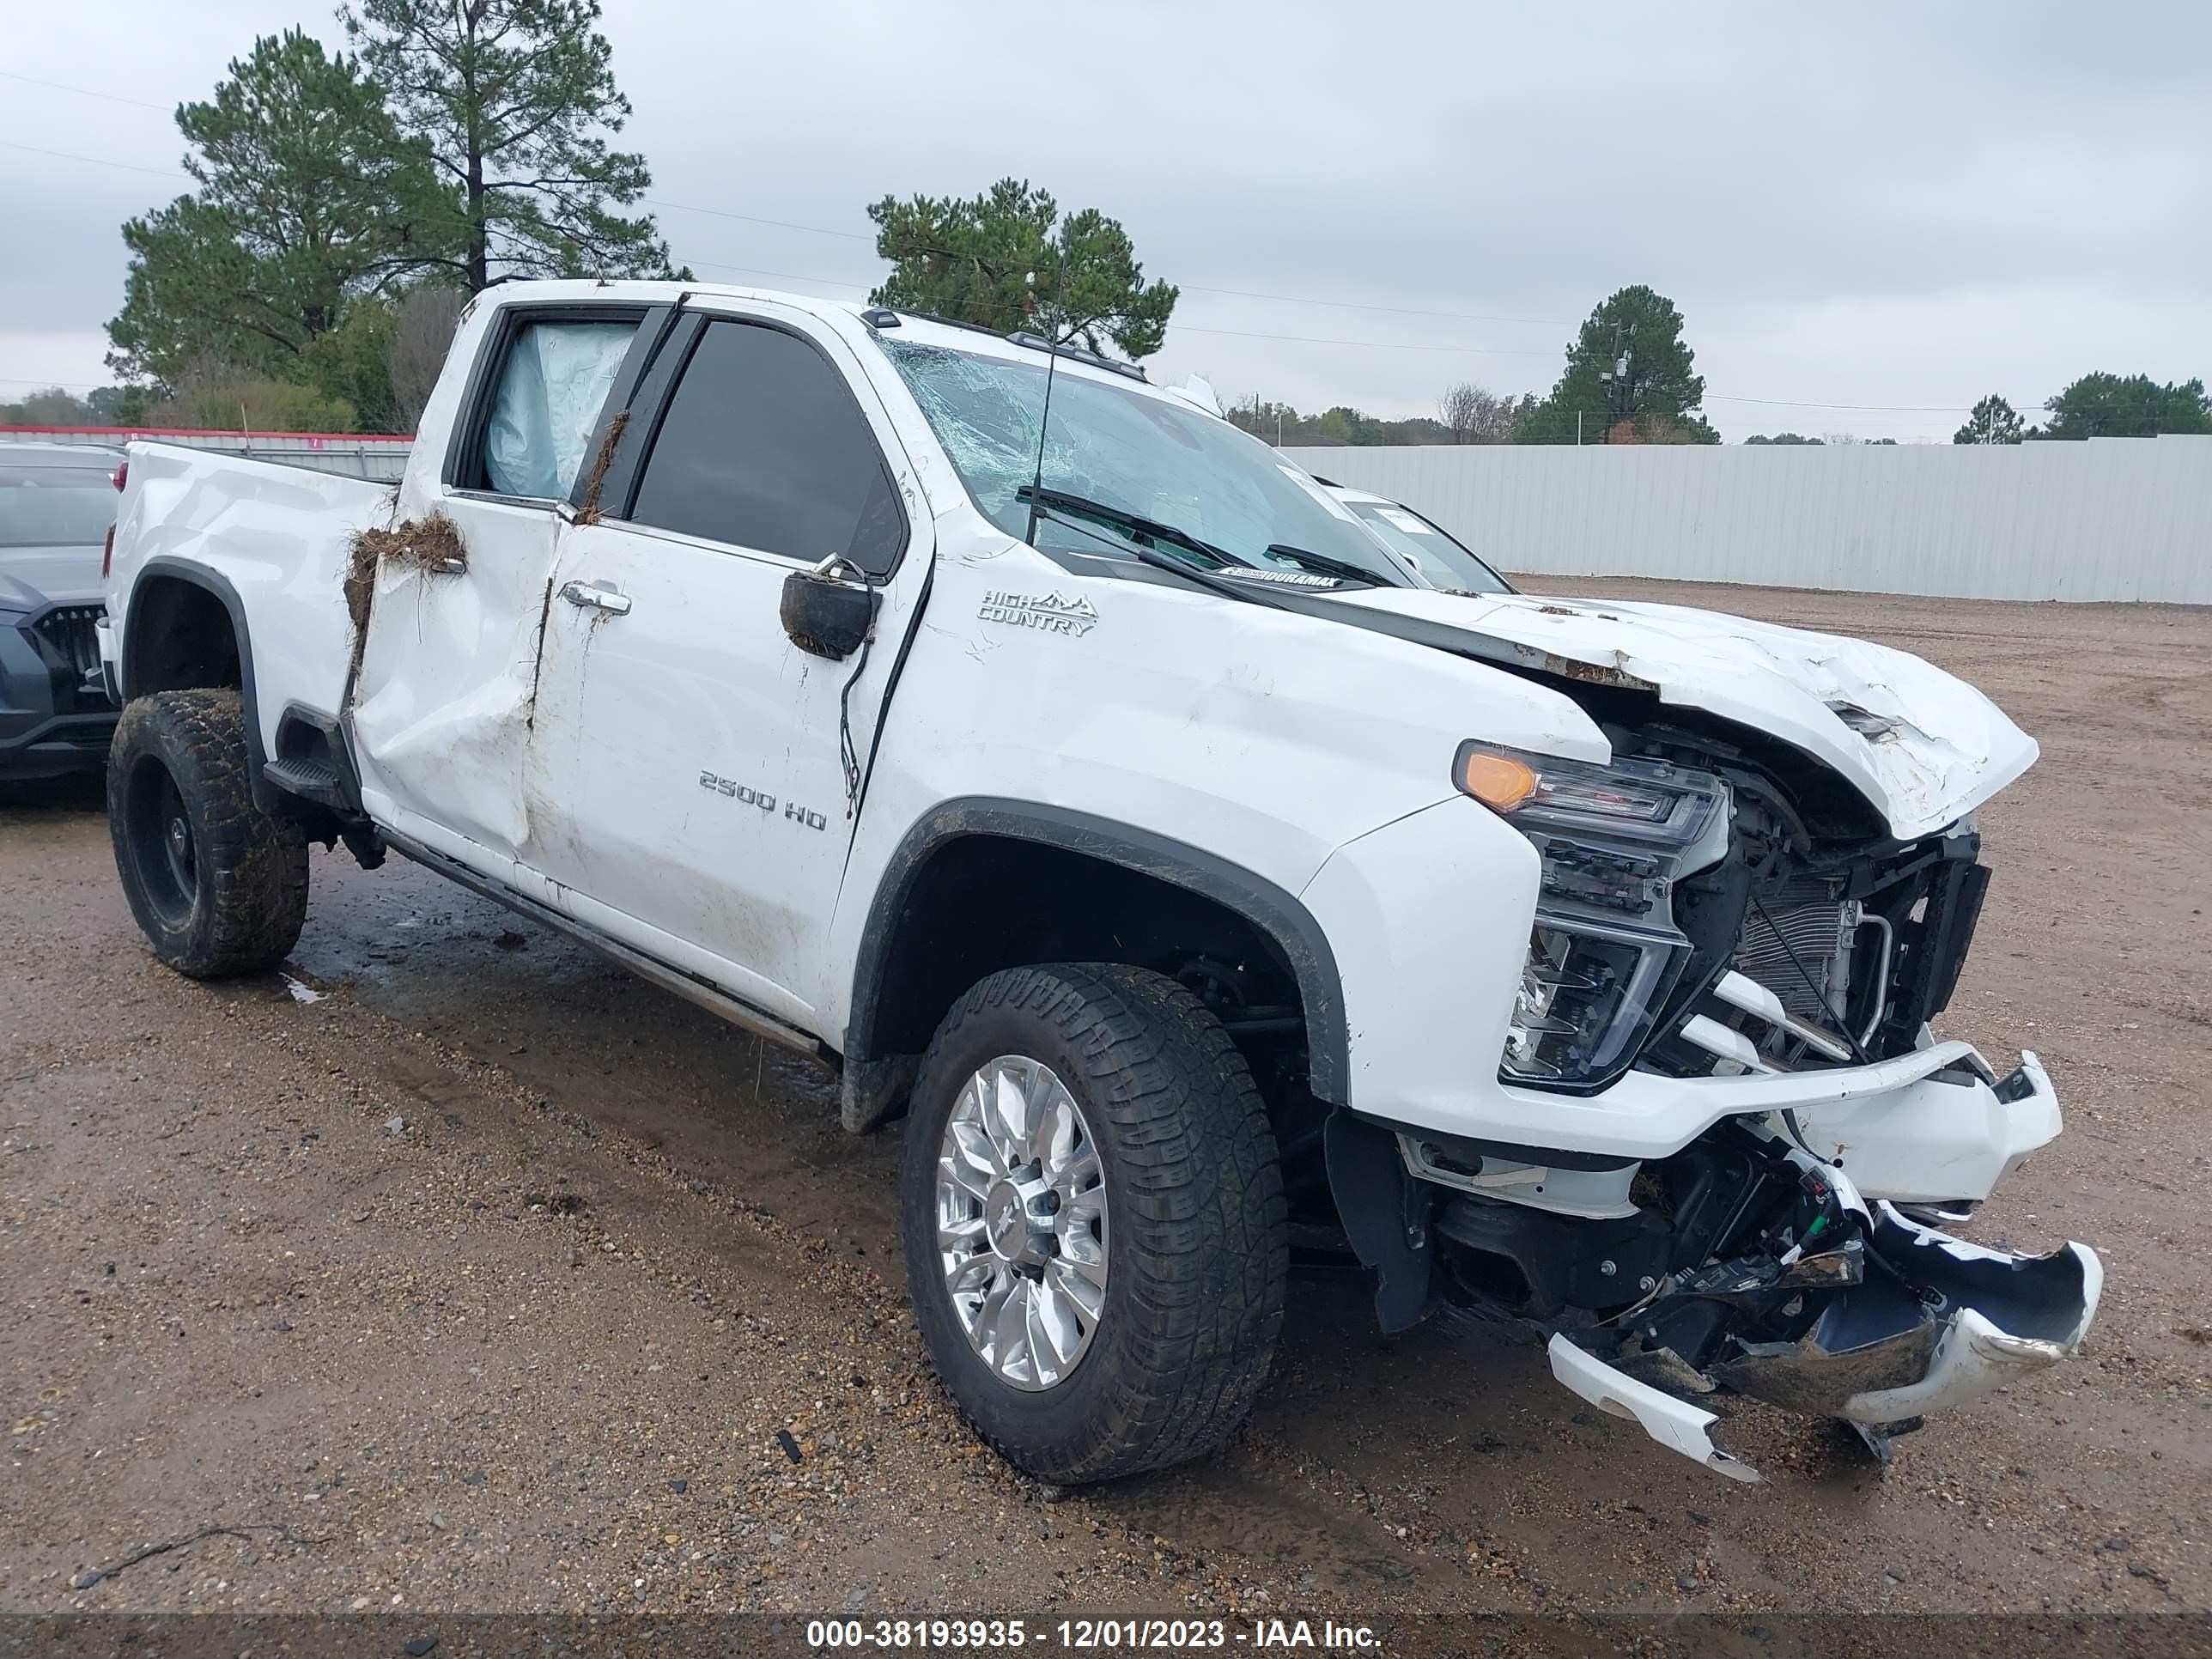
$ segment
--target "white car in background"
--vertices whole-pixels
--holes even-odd
[[[1419,586],[1450,592],[1478,594],[1510,593],[1515,591],[1504,577],[1433,521],[1403,503],[1324,479],[1316,479],[1349,511]]]

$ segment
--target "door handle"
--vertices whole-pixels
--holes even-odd
[[[602,582],[586,583],[571,580],[560,589],[562,599],[573,605],[596,610],[615,616],[627,614],[632,607],[632,600],[609,584]]]

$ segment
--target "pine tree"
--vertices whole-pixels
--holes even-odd
[[[597,0],[359,0],[339,11],[348,37],[388,90],[402,129],[425,142],[458,201],[456,274],[472,294],[507,277],[577,276],[690,276],[671,268],[668,249],[650,214],[624,216],[651,185],[643,155],[611,149],[607,135],[619,132],[632,108],[614,80]]]

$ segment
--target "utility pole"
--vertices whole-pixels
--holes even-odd
[[[1631,415],[1632,404],[1632,387],[1629,380],[1630,353],[1624,349],[1617,356],[1612,368],[1600,370],[1599,378],[1604,390],[1606,423],[1601,442],[1610,443],[1613,428]]]

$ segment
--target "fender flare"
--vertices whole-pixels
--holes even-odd
[[[231,623],[239,662],[240,686],[248,752],[250,793],[256,805],[267,811],[272,805],[272,793],[263,775],[266,757],[258,713],[253,655],[245,605],[234,586],[222,574],[173,556],[159,555],[147,559],[132,579],[130,603],[125,612],[125,634],[118,642],[118,681],[125,704],[145,692],[133,679],[138,656],[132,645],[132,629],[147,583],[155,579],[175,580],[210,593],[223,605]]]
[[[1340,1105],[1346,1101],[1349,1074],[1348,1029],[1340,975],[1327,936],[1309,910],[1289,891],[1249,870],[1196,847],[1125,823],[1057,806],[991,797],[966,797],[942,802],[915,821],[893,851],[872,902],[857,953],[846,1045],[846,1062],[872,1060],[879,1001],[892,942],[920,872],[935,853],[951,842],[972,836],[993,836],[1039,842],[1119,866],[1194,892],[1237,912],[1274,942],[1293,969],[1308,1024],[1310,1086],[1317,1098]]]

